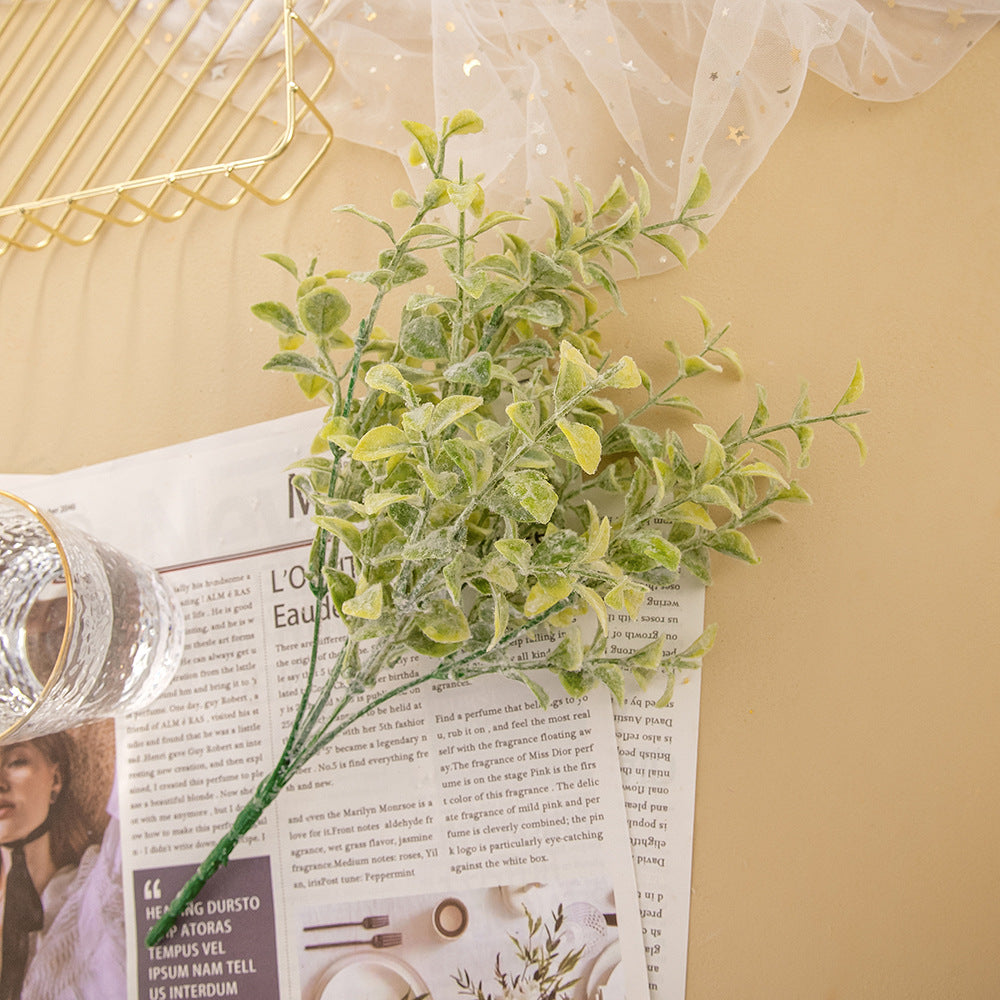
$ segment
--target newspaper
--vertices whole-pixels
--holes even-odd
[[[152,950],[141,943],[146,932],[276,759],[297,702],[315,611],[304,568],[312,533],[307,511],[283,470],[306,449],[320,418],[307,413],[35,481],[28,498],[164,571],[185,609],[185,660],[166,694],[144,712],[116,722],[127,996],[149,1000],[225,996],[330,1000],[343,995],[458,997],[461,981],[492,985],[494,966],[520,972],[513,939],[527,940],[526,910],[544,919],[562,907],[566,947],[580,948],[572,998],[684,997],[699,677],[692,673],[667,709],[652,709],[654,698],[637,691],[615,709],[605,691],[574,702],[551,686],[552,704],[542,711],[527,688],[503,677],[433,685],[382,704],[295,777],[168,937]],[[702,629],[703,589],[685,583],[652,595],[640,619],[617,621],[611,645],[634,648],[661,630],[681,649]],[[343,640],[325,607],[321,667]],[[523,658],[545,659],[547,638],[524,638]],[[399,680],[423,672],[417,654],[396,669]]]

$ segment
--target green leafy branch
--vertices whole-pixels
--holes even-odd
[[[583,953],[583,948],[561,954],[564,917],[562,905],[554,912],[550,923],[525,911],[528,927],[527,939],[523,940],[514,935],[510,935],[520,967],[515,973],[503,969],[500,953],[496,955],[493,974],[499,993],[488,992],[481,979],[474,979],[468,970],[462,970],[452,977],[458,988],[458,995],[470,997],[474,1000],[512,1000],[519,997],[536,1000],[567,1000],[579,978],[573,975]]]
[[[636,616],[649,589],[674,582],[684,570],[708,584],[713,553],[757,562],[745,528],[808,496],[792,475],[787,440],[798,442],[798,466],[805,466],[817,424],[838,425],[863,445],[856,422],[863,378],[860,366],[836,407],[814,416],[805,391],[788,419],[771,421],[763,388],[751,421],[735,420],[721,436],[705,423],[686,424],[700,413],[683,384],[740,362],[697,302],[704,338],[694,354],[668,338],[663,349],[676,360],[676,375],[659,389],[631,357],[614,358],[601,348],[597,326],[607,306],[622,308],[614,261],[634,262],[636,241],[650,240],[686,261],[675,233],[699,230],[710,184],[703,171],[677,219],[649,223],[649,188],[633,173],[634,195],[620,178],[600,200],[580,183],[547,200],[553,235],[538,249],[512,231],[518,215],[487,211],[480,177],[445,173],[450,140],[483,127],[477,115],[463,110],[438,130],[409,121],[414,158],[427,164],[430,178],[422,197],[397,191],[392,203],[413,213],[403,231],[351,205],[341,208],[379,229],[387,243],[373,269],[317,272],[315,260],[303,273],[285,254],[267,255],[296,281],[295,303],[261,302],[252,312],[277,330],[279,350],[264,367],[294,375],[306,396],[327,406],[309,457],[296,464],[295,484],[309,503],[316,530],[308,574],[317,605],[312,646],[300,702],[279,758],[229,830],[149,934],[151,944],[161,938],[279,791],[317,754],[378,705],[431,680],[462,681],[496,673],[527,685],[542,706],[550,700],[544,677],[554,678],[574,697],[603,684],[621,702],[629,675],[667,704],[678,671],[696,667],[714,638],[714,627],[681,652],[668,647],[664,636],[623,657],[606,651],[613,615]],[[392,337],[379,326],[387,295],[428,275],[427,255],[444,261],[453,288],[409,292]],[[319,664],[321,608],[328,599],[342,627],[344,638],[331,664]],[[521,660],[515,640],[529,630],[552,633],[552,651],[544,661]],[[367,290],[371,300],[355,327],[346,287]],[[400,677],[397,665],[416,654],[429,658],[427,669]],[[676,418],[701,438],[700,455],[687,453]],[[664,431],[642,423],[654,409],[674,419]],[[646,395],[629,413],[621,407],[622,389]]]

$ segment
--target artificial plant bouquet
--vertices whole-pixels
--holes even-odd
[[[774,515],[777,503],[809,499],[788,473],[793,463],[781,433],[798,446],[797,465],[806,464],[815,424],[830,422],[847,430],[864,448],[855,421],[863,380],[860,364],[843,396],[829,412],[812,416],[804,390],[790,418],[772,423],[763,389],[751,420],[737,419],[722,432],[697,422],[700,455],[689,455],[676,429],[657,430],[642,420],[654,410],[685,416],[699,412],[680,384],[739,361],[697,302],[705,336],[692,354],[670,339],[664,346],[676,359],[676,375],[658,388],[630,357],[615,358],[601,348],[597,325],[606,306],[622,307],[611,265],[616,257],[632,263],[635,242],[651,239],[684,262],[685,252],[675,233],[698,228],[711,185],[703,172],[677,219],[648,224],[649,194],[643,178],[634,172],[634,195],[619,178],[600,202],[581,183],[547,200],[553,228],[547,247],[534,248],[510,230],[520,217],[504,211],[486,212],[479,178],[446,174],[446,154],[451,138],[483,129],[478,115],[463,110],[435,130],[409,122],[415,160],[425,162],[431,178],[421,198],[397,191],[392,204],[413,209],[413,222],[403,231],[352,206],[342,208],[378,226],[388,244],[372,270],[316,272],[314,261],[305,274],[285,255],[268,255],[298,282],[294,306],[265,301],[252,311],[277,329],[281,350],[264,367],[293,374],[306,394],[328,406],[311,457],[302,462],[296,484],[311,502],[316,532],[308,566],[316,607],[312,652],[300,701],[281,756],[222,839],[147,936],[149,945],[160,939],[282,788],[310,759],[376,706],[425,682],[502,674],[527,686],[544,706],[549,698],[538,674],[554,674],[572,697],[603,684],[620,700],[628,674],[668,703],[677,670],[696,666],[711,642],[712,629],[683,652],[666,648],[663,637],[624,657],[606,653],[609,609],[635,616],[649,588],[673,582],[683,570],[708,585],[712,552],[757,562],[744,528]],[[390,291],[426,277],[426,252],[439,254],[454,286],[447,292],[420,288],[404,302],[394,337],[376,324]],[[329,599],[347,635],[330,665],[319,663],[320,604]],[[527,665],[514,658],[512,640],[535,628],[551,631],[557,640],[548,659]],[[351,306],[338,281],[371,286],[368,313],[349,331]],[[419,677],[393,682],[395,664],[414,651],[430,658]],[[440,221],[448,205],[455,223]]]

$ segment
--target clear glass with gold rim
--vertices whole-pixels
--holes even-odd
[[[183,616],[176,597],[160,574],[71,525],[50,516],[22,498],[0,490],[0,744],[15,742],[146,707],[166,688],[180,661],[183,648]]]

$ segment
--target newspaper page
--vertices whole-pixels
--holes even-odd
[[[669,706],[656,708],[660,690],[643,692],[632,686],[623,705],[614,707],[621,770],[640,901],[651,995],[659,1000],[683,1000],[685,993],[690,901],[700,685],[700,671],[690,671],[678,677]],[[666,648],[675,652],[685,649],[702,633],[705,587],[685,576],[677,583],[649,594],[636,621],[617,614],[608,626],[614,631],[608,648],[622,653],[639,648],[661,633],[666,635]]]
[[[649,705],[638,695],[617,714],[623,759],[640,784],[627,786],[631,817],[657,825],[632,829],[640,886],[635,884],[612,713],[606,697],[554,701],[547,712],[536,708],[527,689],[501,678],[418,691],[383,705],[345,734],[335,753],[317,757],[265,814],[168,939],[151,951],[139,943],[167,901],[222,832],[275,756],[296,701],[314,613],[303,571],[311,529],[291,484],[274,472],[297,458],[316,424],[316,414],[303,415],[51,478],[30,498],[165,571],[185,607],[186,658],[169,692],[145,713],[118,722],[118,759],[128,938],[128,995],[150,1000],[211,996],[345,998],[372,984],[388,995],[457,996],[462,982],[490,982],[495,967],[516,969],[513,939],[526,939],[525,909],[542,918],[561,905],[568,941],[581,952],[574,998],[647,996],[647,963],[656,995],[682,996],[690,864],[689,796],[693,790],[697,696],[654,717],[662,739],[647,740]],[[699,629],[683,615],[700,619],[700,591],[677,604],[678,634]],[[324,637],[323,656],[331,656],[340,641],[333,622]],[[544,659],[544,639],[522,651],[526,659]],[[639,747],[654,743],[666,757],[639,757]],[[674,970],[657,985],[656,974],[670,961]],[[639,924],[640,905],[646,927],[646,953]],[[420,671],[416,656],[402,673]]]

